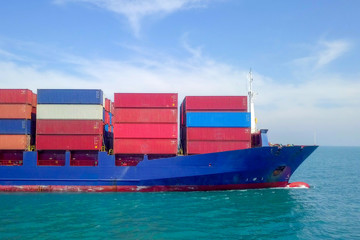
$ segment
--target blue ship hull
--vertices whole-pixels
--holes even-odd
[[[215,153],[186,156],[180,156],[150,160],[146,157],[135,166],[115,166],[115,155],[109,155],[105,152],[98,152],[98,166],[70,166],[70,152],[66,152],[65,166],[37,166],[37,152],[23,152],[23,166],[0,166],[0,191],[90,191],[101,192],[112,191],[116,192],[139,191],[196,191],[221,190],[278,187],[286,187],[291,176],[304,160],[315,150],[318,146],[273,146],[271,147],[262,147]]]

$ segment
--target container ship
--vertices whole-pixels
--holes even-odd
[[[112,101],[104,96],[101,89],[38,89],[36,94],[27,89],[0,89],[0,192],[143,192],[166,191],[202,191],[264,188],[289,186],[289,178],[305,159],[315,150],[318,146],[285,146],[268,144],[267,129],[256,130],[253,107],[253,92],[249,90],[249,96],[186,96],[178,108],[178,95],[174,93],[115,93]]]

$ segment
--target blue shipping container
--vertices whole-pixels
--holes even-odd
[[[37,89],[37,103],[40,104],[94,104],[103,105],[103,94],[102,90],[96,89]]]
[[[0,134],[4,134],[13,135],[11,134],[18,135],[30,135],[31,133],[31,120],[13,119],[0,119]]]
[[[111,126],[112,124],[112,116],[114,116],[110,113],[109,112],[110,124]]]
[[[189,127],[251,127],[250,113],[246,112],[187,112],[186,115],[186,126]]]

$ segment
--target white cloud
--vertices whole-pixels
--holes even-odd
[[[326,65],[335,60],[341,56],[350,49],[350,43],[344,40],[341,40],[337,41],[333,41],[331,42],[327,41],[319,43],[325,48],[323,50],[318,53],[316,65],[317,67],[321,67]]]
[[[1,49],[0,50],[0,56],[4,57],[8,59],[20,61],[24,60],[24,58],[18,56],[8,51]]]
[[[189,53],[193,55],[194,58],[201,58],[202,56],[202,49],[201,47],[197,47],[195,48],[191,46],[190,45],[188,42],[188,38],[189,34],[187,33],[185,33],[182,37],[182,44],[183,48],[189,52]]]
[[[259,121],[259,126],[265,128],[270,128],[269,135],[272,140],[282,143],[307,144],[313,143],[314,139],[314,132],[317,136],[317,143],[323,145],[360,145],[358,122],[360,114],[356,109],[360,109],[360,76],[355,77],[318,75],[313,77],[309,77],[306,82],[302,82],[296,85],[292,84],[282,84],[261,76],[257,76],[255,86],[260,93],[257,98],[257,114]]]
[[[323,67],[338,59],[351,49],[351,42],[344,40],[335,40],[333,41],[320,41],[312,47],[312,53],[308,56],[296,59],[292,62],[296,64],[296,65],[308,68],[312,68],[312,71]]]
[[[43,70],[36,66],[28,65],[21,65],[17,63],[9,61],[0,61],[1,81],[1,88],[23,88],[30,89],[34,91],[39,88],[87,88],[92,85],[89,83],[89,79],[79,78],[63,72],[54,70]]]
[[[191,50],[196,48],[187,43],[189,52],[194,54],[187,58],[177,58],[163,54],[140,56],[135,59],[125,61],[104,59],[95,59],[91,60],[76,56],[53,56],[60,59],[61,63],[68,63],[72,71],[48,69],[23,62],[19,63],[8,59],[0,61],[1,83],[1,88],[29,88],[33,90],[40,88],[99,88],[104,90],[106,96],[112,98],[114,92],[179,92],[179,104],[185,95],[247,95],[246,82],[248,70],[238,68],[231,65],[222,63]],[[350,78],[343,75],[331,76],[323,75],[309,76],[302,82],[294,84],[282,84],[256,72],[254,72],[254,88],[259,94],[256,99],[256,110],[260,128],[270,128],[269,135],[271,141],[281,143],[312,144],[314,131],[318,137],[318,143],[322,145],[360,145],[358,122],[360,118],[360,89],[360,76]],[[79,73],[75,75],[70,72]]]
[[[158,15],[158,16],[167,15],[180,10],[192,8],[204,7],[206,2],[210,0],[55,0],[54,2],[58,4],[63,4],[67,2],[81,2],[91,4],[96,6],[126,17],[135,35],[139,37],[141,26],[143,19],[149,16]]]

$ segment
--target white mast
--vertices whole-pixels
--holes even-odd
[[[255,94],[252,89],[252,83],[253,81],[252,72],[250,68],[248,79],[249,77],[249,83],[248,100],[248,110],[250,111],[251,119],[251,133],[255,133],[256,131],[256,122],[254,106],[254,100]]]

